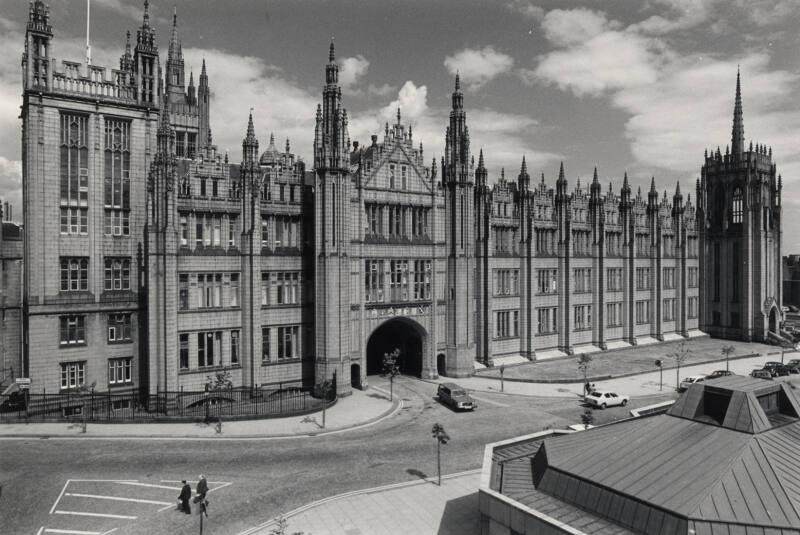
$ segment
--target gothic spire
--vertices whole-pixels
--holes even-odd
[[[288,155],[290,152],[290,141],[288,137],[286,138],[285,151]]]
[[[484,168],[484,157],[482,148],[480,148],[479,153],[478,168]],[[523,158],[523,167],[524,165],[524,156]]]
[[[563,161],[561,161],[560,166],[559,174],[557,182],[560,183],[564,183],[566,182],[564,168]]]
[[[736,90],[735,97],[735,102],[733,118],[732,139],[732,153],[735,157],[741,155],[744,151],[744,136],[743,117],[741,91],[740,74],[738,67],[737,68]]]
[[[144,0],[144,5],[143,22],[142,27],[145,28],[149,28],[150,17],[149,16],[149,0]]]
[[[331,63],[335,61],[335,56],[334,41],[332,37],[329,49],[329,62],[331,62]]]
[[[524,176],[525,175],[527,175],[527,171],[526,158],[524,154],[522,158],[521,169],[520,174]]]
[[[246,136],[243,141],[243,159],[247,162],[256,162],[258,153],[258,141],[255,136],[255,131],[252,112],[252,107],[250,110]]]

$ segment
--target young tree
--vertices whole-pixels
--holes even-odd
[[[729,359],[731,354],[735,352],[735,347],[731,345],[726,345],[721,348],[721,352],[724,357],[725,357],[726,363],[726,371],[729,371]]]
[[[443,424],[435,423],[432,428],[432,435],[437,441],[437,463],[438,485],[441,486],[441,446],[449,441],[450,437],[445,430]]]
[[[390,380],[390,401],[393,401],[393,381],[396,376],[400,374],[399,361],[400,352],[399,348],[395,348],[391,353],[385,353],[383,359],[383,372],[384,376],[388,375]]]
[[[687,345],[685,341],[681,341],[676,348],[675,352],[672,353],[667,356],[675,360],[677,368],[676,369],[676,390],[679,390],[680,386],[680,368],[683,363],[687,360],[691,353],[691,349]]]
[[[590,367],[592,360],[592,355],[585,353],[581,353],[578,358],[578,367],[583,376],[583,382],[584,386],[585,394],[589,393],[585,386],[588,382],[588,371]]]
[[[233,386],[231,375],[228,369],[224,367],[217,371],[212,375],[207,375],[205,386],[205,415],[206,423],[210,423],[210,393],[214,392],[219,393],[219,392],[232,390]],[[216,429],[216,433],[222,434],[222,420],[221,415],[217,418]]]

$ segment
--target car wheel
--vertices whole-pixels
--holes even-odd
[[[621,406],[626,406],[628,401],[628,400],[623,399],[622,402]]]
[[[606,409],[607,406],[606,403],[602,403],[601,406],[602,409]]]

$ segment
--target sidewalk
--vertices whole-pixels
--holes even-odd
[[[656,369],[654,363],[656,359],[663,360],[665,367],[674,367],[674,360],[669,355],[675,352],[680,342],[673,341],[592,353],[592,360],[589,370],[590,380],[597,381],[628,375],[650,372]],[[577,365],[578,355],[567,357],[537,361],[505,367],[504,379],[548,383],[583,382],[583,376]],[[735,352],[731,356],[731,360],[748,355],[765,355],[769,353],[780,353],[780,347],[765,344],[723,340],[704,336],[685,340],[686,346],[690,351],[685,365],[692,365],[707,362],[724,360],[721,350],[723,346],[730,345],[735,346]],[[478,371],[478,376],[499,378],[499,367],[494,367]]]
[[[0,424],[0,438],[23,437],[111,438],[141,438],[180,439],[191,438],[217,440],[234,439],[257,439],[322,435],[367,426],[377,422],[393,414],[401,408],[402,402],[396,396],[393,404],[389,402],[388,393],[372,386],[368,392],[354,390],[352,395],[340,398],[336,404],[326,410],[326,428],[322,429],[322,411],[302,416],[269,419],[223,422],[222,433],[216,433],[216,424],[192,423],[122,423],[116,424],[88,423],[86,433],[82,433],[80,426],[72,423],[20,423]]]
[[[428,534],[449,535],[463,535],[478,534],[480,530],[478,503],[478,489],[480,481],[480,469],[442,477],[442,487],[436,484],[435,478],[409,482],[352,492],[314,502],[284,515],[287,527],[286,534],[301,532],[311,535],[424,535]],[[238,535],[269,535],[277,525],[273,519],[261,525],[245,531]]]

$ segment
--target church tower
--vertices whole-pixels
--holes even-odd
[[[781,313],[781,179],[772,160],[772,149],[760,144],[745,149],[743,112],[740,77],[737,73],[731,145],[723,155],[719,149],[706,155],[697,192],[698,198],[697,216],[700,233],[702,294],[700,328],[712,335],[726,338],[760,341],[773,339],[780,334]]]
[[[350,337],[350,326],[346,320],[350,313],[350,233],[348,208],[350,203],[349,138],[347,112],[342,106],[341,91],[338,81],[339,68],[335,58],[334,44],[331,42],[324,86],[322,107],[318,105],[313,150],[314,154],[315,182],[315,313],[316,347],[315,377],[317,383],[337,375],[337,390],[341,393],[349,392],[350,383],[343,379],[343,369],[350,370],[349,359],[351,350]]]
[[[447,316],[446,323],[446,354],[445,375],[452,377],[472,376],[476,350],[476,335],[474,321],[475,296],[474,287],[475,260],[474,215],[474,162],[470,157],[470,141],[459,78],[456,74],[449,125],[446,131],[446,144],[442,167],[442,175],[445,192],[446,236],[447,260],[446,287]]]

